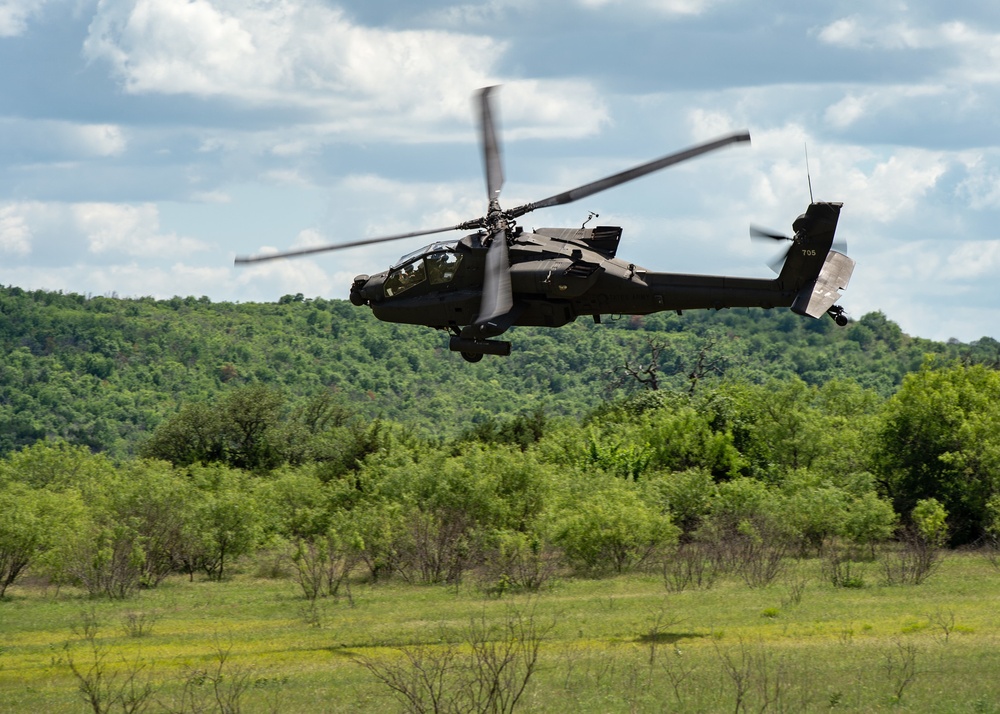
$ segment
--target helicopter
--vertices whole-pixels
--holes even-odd
[[[488,200],[486,215],[456,225],[309,248],[237,258],[236,264],[254,263],[454,231],[474,231],[456,240],[438,241],[405,255],[386,270],[373,275],[357,275],[350,288],[350,301],[357,306],[369,306],[378,320],[421,325],[450,332],[449,349],[476,363],[486,355],[508,356],[512,343],[494,339],[515,326],[560,327],[588,314],[599,324],[603,315],[644,315],[657,312],[744,307],[787,307],[797,314],[819,319],[826,313],[842,326],[849,322],[843,308],[835,304],[849,282],[856,262],[833,245],[842,203],[813,201],[810,180],[810,205],[792,224],[793,237],[751,227],[752,238],[787,242],[775,279],[766,279],[654,272],[617,257],[622,227],[605,226],[570,228],[538,228],[527,231],[516,223],[518,218],[538,209],[567,204],[721,148],[750,141],[749,131],[738,132],[679,151],[556,195],[510,209],[501,208],[499,201],[504,178],[500,144],[493,116],[492,99],[496,86],[478,91],[479,126]]]

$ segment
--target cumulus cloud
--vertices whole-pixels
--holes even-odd
[[[108,124],[91,124],[89,125],[79,125],[72,127],[74,138],[84,152],[91,155],[106,157],[121,155],[128,145],[121,127]]]
[[[885,23],[855,14],[833,21],[821,29],[818,34],[819,39],[826,43],[853,49],[915,49],[927,47],[938,41],[929,31],[915,28],[906,23],[899,22]]]
[[[0,148],[9,153],[26,154],[34,156],[57,156],[61,160],[71,160],[113,157],[123,154],[129,145],[126,131],[117,124],[98,124],[80,123],[62,120],[28,119],[6,117],[0,119]]]
[[[907,21],[885,21],[875,16],[864,16],[856,14],[833,21],[820,29],[817,36],[821,42],[849,49],[866,51],[881,50],[893,51],[946,50],[954,54],[957,62],[941,67],[942,75],[966,83],[1000,83],[1000,33],[984,31],[965,22],[955,20],[926,26],[919,26]]]
[[[48,0],[0,0],[0,37],[13,37],[22,34],[27,28],[30,19],[38,15]]]
[[[951,165],[951,160],[945,153],[919,149],[897,149],[888,156],[876,157],[871,151],[856,148],[834,156],[827,169],[832,185],[838,186],[845,200],[851,202],[853,212],[880,223],[887,223],[916,209],[919,201],[932,190]],[[863,160],[862,153],[870,157],[868,162]]]
[[[585,7],[597,8],[612,6],[633,9],[651,10],[663,15],[679,15],[684,16],[699,15],[707,11],[710,7],[719,4],[719,0],[577,0]]]
[[[129,205],[102,203],[84,203],[69,206],[75,224],[86,238],[91,252],[100,254],[114,252],[130,256],[175,256],[194,252],[205,247],[199,241],[169,233],[161,233],[158,208],[153,204]]]
[[[135,297],[152,297],[158,299],[167,299],[174,296],[212,295],[222,286],[232,287],[235,282],[231,269],[201,267],[178,263],[164,267],[137,264],[133,262],[107,266],[83,263],[57,267],[28,266],[12,269],[0,266],[0,283],[18,285],[27,289],[57,290],[89,295],[110,295],[124,298]]]
[[[29,201],[0,204],[0,250],[20,255],[43,251],[47,262],[64,264],[79,258],[84,251],[95,255],[110,255],[122,257],[175,257],[206,249],[204,244],[191,238],[163,232],[160,227],[159,210],[154,204],[70,203]]]
[[[83,50],[89,59],[107,61],[129,94],[157,93],[229,98],[261,106],[298,107],[315,113],[331,132],[419,136],[441,123],[469,121],[471,90],[498,82],[496,62],[507,51],[507,43],[488,37],[433,30],[394,30],[366,27],[352,22],[343,11],[316,0],[270,0],[249,4],[239,0],[108,0],[99,5]],[[524,99],[508,116],[524,125],[578,134],[594,132],[607,117],[592,88],[580,81],[543,82],[510,82],[509,92]]]
[[[333,292],[349,284],[349,280],[343,280],[341,285],[336,284],[334,280],[314,259],[295,259],[293,260],[279,260],[253,264],[236,272],[234,280],[235,287],[254,299],[272,301],[281,295],[301,293],[312,296],[328,296]]]
[[[742,128],[729,114],[719,111],[706,110],[701,108],[696,108],[688,111],[688,121],[693,138],[697,141],[707,141],[725,134],[731,133]]]
[[[964,161],[966,175],[959,184],[956,191],[957,195],[967,202],[970,209],[977,210],[995,210],[1000,209],[1000,162],[997,158],[995,150],[988,152],[977,152]]]
[[[488,0],[484,2],[454,5],[441,9],[433,10],[428,14],[428,18],[432,23],[449,27],[481,26],[496,22],[512,12],[527,8],[532,4],[532,0]]]
[[[31,250],[32,233],[25,216],[15,205],[0,206],[0,250],[8,254],[25,255],[29,254]]]

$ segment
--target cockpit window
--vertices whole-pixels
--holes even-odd
[[[439,241],[423,247],[420,249],[407,254],[402,257],[390,268],[393,269],[400,267],[414,259],[421,256],[425,256],[432,253],[444,250],[453,251],[458,241]]]
[[[422,283],[427,279],[427,275],[423,259],[419,259],[395,269],[391,270],[384,283],[384,289],[386,297],[393,297]]]
[[[398,295],[428,280],[433,285],[443,285],[453,280],[463,256],[454,252],[457,241],[434,243],[404,256],[390,270],[384,284],[385,296],[390,297]]]
[[[434,285],[446,284],[454,278],[461,260],[462,256],[452,252],[438,252],[428,255],[425,259],[427,275],[430,283]]]

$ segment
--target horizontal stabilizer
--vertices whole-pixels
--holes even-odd
[[[855,261],[842,253],[832,250],[827,255],[823,266],[816,280],[806,285],[800,290],[791,307],[794,312],[816,318],[822,317],[836,302],[840,297],[840,291],[847,287],[851,278],[855,265]]]

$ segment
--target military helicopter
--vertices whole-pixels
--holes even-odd
[[[643,315],[665,310],[717,309],[737,307],[789,307],[798,314],[820,319],[827,312],[840,326],[848,323],[843,308],[835,305],[852,274],[855,261],[832,247],[842,203],[814,202],[793,222],[793,237],[751,228],[752,237],[789,242],[775,280],[652,272],[616,256],[623,228],[608,226],[524,230],[516,220],[537,209],[567,204],[692,158],[751,139],[748,132],[737,132],[657,159],[545,199],[506,210],[499,203],[504,174],[491,99],[495,86],[478,92],[480,139],[484,160],[488,205],[486,215],[452,226],[284,252],[236,258],[237,265],[272,260],[453,231],[476,231],[456,240],[436,242],[404,256],[386,271],[354,278],[349,299],[357,306],[368,305],[379,320],[427,326],[451,332],[449,347],[470,362],[478,362],[485,354],[509,356],[512,343],[493,339],[514,326],[560,327],[586,314],[600,324],[602,315]]]

